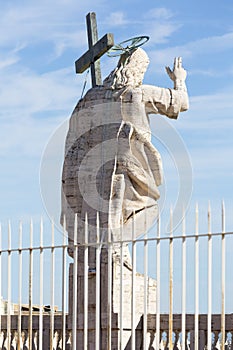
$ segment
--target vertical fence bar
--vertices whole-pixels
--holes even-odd
[[[211,221],[211,209],[210,204],[209,202],[208,211],[208,307],[207,326],[207,349],[210,350],[212,349],[212,333],[211,329],[212,313],[212,240]]]
[[[123,218],[121,219],[120,230],[120,242],[121,240],[120,247],[120,350],[123,350]]]
[[[169,250],[169,350],[172,350],[173,348],[173,322],[173,211],[171,207],[170,212],[170,231]]]
[[[66,270],[67,266],[66,262],[67,250],[66,241],[67,243],[66,234],[66,219],[64,215],[63,226],[63,238],[62,257],[62,350],[65,350],[66,344],[66,296],[67,298],[66,291],[67,287],[66,274]]]
[[[29,350],[32,350],[32,319],[33,299],[33,223],[31,218],[30,225],[30,240],[29,259],[29,325],[28,334],[29,346]]]
[[[182,349],[186,349],[186,219],[184,210],[183,211],[182,233],[183,237],[182,240]]]
[[[73,308],[72,313],[73,311],[72,318],[72,350],[76,350],[77,346],[77,284],[78,264],[78,252],[77,239],[78,223],[77,218],[77,214],[75,214],[74,227],[74,234],[73,238],[74,248],[74,252],[73,275]]]
[[[43,221],[41,217],[40,226],[40,268],[40,302],[39,321],[39,350],[43,350],[43,309],[44,311],[43,302],[43,284],[44,286],[43,279]]]
[[[21,336],[21,323],[22,317],[21,319],[22,313],[21,309],[22,299],[22,222],[20,222],[19,227],[19,241],[18,254],[19,252],[18,261],[18,289],[19,287],[18,296],[18,336],[17,349],[20,350]]]
[[[222,273],[221,290],[222,298],[221,303],[222,301],[221,312],[221,331],[222,337],[221,350],[225,349],[225,269],[226,271],[225,262],[225,205],[223,201],[222,203],[222,244],[221,248],[222,252],[221,251],[222,259],[222,263],[221,261],[222,267]]]
[[[8,297],[7,306],[7,344],[9,350],[11,347],[11,224],[9,220],[8,227],[8,291],[7,295]]]
[[[0,222],[0,298],[3,298],[2,297],[2,226]],[[2,307],[0,307],[0,335],[2,331]],[[1,301],[2,299],[0,299]]]
[[[131,297],[131,350],[135,350],[136,349],[135,334],[135,292],[136,270],[136,245],[135,226],[135,212],[133,215],[132,235],[132,278],[131,285],[132,283],[131,290],[132,290]]]
[[[87,212],[85,215],[85,228],[84,247],[84,350],[87,350],[88,348],[88,269],[89,271],[88,262],[88,245],[89,241],[88,236],[88,221]]]
[[[194,350],[198,350],[199,324],[199,239],[198,235],[199,231],[199,213],[198,204],[196,204],[195,226],[195,235],[196,233],[195,240],[195,317],[194,336]]]
[[[50,276],[51,280],[50,291],[50,301],[51,305],[50,316],[50,348],[53,349],[53,345],[54,329],[54,293],[55,273],[55,257],[54,238],[54,221],[52,221],[51,228],[51,272]]]
[[[95,349],[97,350],[101,350],[100,347],[100,254],[101,250],[100,245],[100,231],[99,218],[99,214],[97,211],[96,226],[96,312],[95,329],[96,327],[95,334],[95,341],[96,345]]]
[[[111,350],[112,346],[111,347],[112,329],[112,237],[110,228],[108,228],[108,338],[107,336],[108,342],[108,350]]]
[[[143,327],[143,337],[144,349],[146,349],[147,345],[147,320],[148,306],[147,302],[148,288],[148,242],[147,237],[148,239],[147,226],[147,220],[145,216],[145,220],[146,232],[144,238],[144,308]]]
[[[156,296],[156,349],[159,349],[160,347],[160,267],[161,269],[160,264],[160,213],[158,213],[157,224],[157,232],[156,251],[156,277],[157,281]]]

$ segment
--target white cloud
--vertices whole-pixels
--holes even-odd
[[[59,57],[68,49],[78,48],[87,46],[87,37],[86,30],[75,30],[71,32],[59,32],[54,34],[54,36],[50,39],[53,41],[54,45],[53,59],[55,59]]]
[[[127,24],[128,22],[124,13],[120,11],[116,11],[118,12],[114,12],[110,13],[106,22],[106,25],[117,26],[119,26]]]
[[[8,67],[12,65],[13,65],[19,61],[19,58],[17,57],[8,57],[10,58],[1,59],[0,64],[0,70]]]
[[[233,32],[232,32],[217,36],[202,38],[203,39],[193,41],[183,45],[170,47],[162,50],[150,51],[150,57],[157,62],[162,63],[171,61],[174,57],[178,56],[182,56],[184,58],[190,57],[194,57],[200,55],[202,56],[211,54],[215,54],[223,52],[233,48]]]
[[[86,35],[84,35],[85,23],[85,16],[83,16],[83,9],[84,5],[79,5],[73,0],[69,2],[69,6],[64,6],[64,1],[50,1],[49,7],[47,2],[41,1],[39,3],[35,1],[27,2],[22,6],[10,6],[4,9],[2,9],[0,21],[1,28],[0,37],[0,47],[4,48],[8,48],[20,43],[33,44],[51,42],[54,46],[58,47],[60,46],[76,48],[82,46],[86,40]],[[88,7],[89,1],[85,1],[85,8]]]
[[[25,48],[25,45],[23,44],[19,45],[16,45],[13,49],[5,51],[0,52],[0,70],[11,66],[14,65],[20,61],[20,51]]]
[[[37,71],[37,65],[30,69],[24,58],[28,59],[27,50],[35,49],[31,59],[35,59],[39,55],[41,61],[46,54],[49,63],[71,48],[87,47],[85,23],[85,16],[83,16],[84,7],[88,7],[89,0],[84,5],[78,6],[76,1],[70,0],[68,8],[63,1],[50,1],[49,7],[47,1],[32,1],[25,1],[23,6],[15,4],[14,6],[0,6],[2,10],[0,21],[1,26],[0,39],[0,67],[1,71],[0,102],[1,107],[0,116],[1,121],[0,136],[1,141],[0,152],[2,156],[6,154],[13,156],[17,150],[17,156],[28,155],[36,156],[40,155],[49,135],[61,121],[69,117],[80,96],[83,82],[83,76],[75,75],[74,66],[47,72],[50,67],[45,65],[44,70]]]
[[[167,20],[173,17],[173,14],[171,10],[163,7],[154,8],[149,10],[144,16],[144,17],[147,21],[148,18],[151,19]]]
[[[155,135],[155,141],[160,134],[159,123],[161,118],[174,128],[173,132],[169,134],[169,127],[164,128],[164,134],[172,145],[169,149],[177,155],[178,150],[177,143],[174,136],[179,135],[184,142],[184,149],[187,149],[190,154],[194,175],[194,181],[195,185],[201,178],[202,182],[200,186],[207,187],[214,183],[219,186],[223,178],[226,182],[231,180],[233,173],[233,164],[231,160],[233,153],[233,142],[231,130],[233,130],[233,120],[232,116],[233,104],[232,100],[233,92],[233,86],[210,95],[195,96],[190,98],[190,107],[189,111],[180,114],[178,120],[170,120],[164,117],[156,116],[150,116],[151,124],[153,135]],[[168,168],[164,173],[169,182],[175,177],[172,169]],[[158,147],[162,154],[163,163],[168,167],[170,159],[167,159],[161,146]],[[165,142],[166,148],[169,144]]]
[[[23,6],[13,6],[3,10],[1,16],[0,22],[1,26],[0,39],[0,48],[11,48],[21,44],[28,46],[48,43],[52,44],[50,51],[53,49],[52,53],[49,53],[50,60],[58,58],[68,49],[73,49],[84,48],[87,44],[85,24],[85,17],[82,10],[77,11],[77,5],[74,0],[69,0],[69,6],[64,6],[64,0],[54,3],[55,11],[51,3],[47,7],[47,3],[43,1],[39,3],[34,1],[28,2]],[[164,7],[151,9],[146,15],[149,20],[145,21],[136,21],[126,17],[126,14],[122,11],[110,12],[106,20],[101,22],[106,26],[111,27],[129,25],[136,26],[151,37],[150,44],[166,42],[173,32],[177,30],[180,26],[171,21],[172,12]],[[105,0],[99,0],[100,3]]]
[[[158,21],[159,22],[155,22],[148,24],[145,30],[148,34],[150,37],[150,44],[159,44],[167,42],[170,36],[180,28],[180,26],[176,24],[171,22],[167,22],[163,23]]]
[[[58,115],[57,118],[35,119],[28,117],[21,120],[20,116],[18,120],[10,119],[1,124],[0,137],[1,138],[0,153],[1,157],[7,155],[8,158],[15,157],[19,159],[22,157],[40,157],[44,147],[50,135],[55,128],[62,119],[61,115]]]
[[[80,96],[81,86],[81,78],[76,77],[73,71],[69,69],[60,70],[39,75],[29,70],[25,70],[17,72],[9,71],[3,73],[1,79],[1,86],[5,88],[0,88],[0,102],[1,106],[0,117],[1,121],[0,136],[1,141],[0,150],[0,155],[9,154],[13,154],[16,149],[18,154],[30,154],[39,156],[49,135],[61,121],[69,117]]]
[[[46,111],[64,110],[68,107],[77,94],[78,86],[76,91],[74,81],[75,73],[69,69],[63,69],[56,71],[43,74],[38,74],[29,70],[24,69],[24,70],[17,72],[6,72],[6,74],[1,77],[3,87],[0,92],[1,113],[15,113],[19,114],[28,113],[32,114],[37,112]]]
[[[207,181],[209,181],[216,184],[216,189],[217,189],[222,180],[227,181],[232,179],[233,171],[233,164],[229,161],[232,157],[232,148],[228,149],[223,145],[217,146],[212,140],[212,144],[203,148],[203,143],[201,147],[197,146],[190,151],[194,173],[195,180],[201,179]],[[206,182],[206,186],[209,184]]]
[[[211,68],[206,69],[202,69],[196,68],[198,69],[192,69],[192,70],[188,72],[189,76],[198,75],[209,77],[221,77],[225,76],[228,72],[220,70],[222,71],[218,71]]]
[[[206,130],[207,132],[212,129],[215,130],[225,130],[229,132],[229,129],[233,129],[233,121],[232,114],[233,104],[232,100],[233,90],[233,85],[223,91],[219,91],[214,94],[208,95],[196,96],[190,97],[190,107],[189,111],[185,113],[186,115],[183,119],[183,117],[178,120],[179,126],[185,128],[185,129],[196,130],[198,129],[202,131]]]
[[[119,11],[113,12],[108,15],[108,19],[104,22],[106,27],[118,27],[127,25],[127,31],[137,33],[130,36],[137,36],[139,30],[139,36],[144,34],[150,36],[150,40],[149,45],[156,43],[163,43],[167,41],[171,34],[180,28],[180,24],[176,23],[172,20],[173,14],[169,9],[163,7],[161,8],[154,8],[145,13],[142,17],[142,20],[137,18],[132,19],[131,17],[126,15],[123,11]]]
[[[219,186],[222,178],[226,182],[232,178],[233,170],[233,166],[231,161],[233,152],[233,141],[231,133],[233,129],[233,124],[232,111],[233,107],[232,103],[233,87],[233,86],[223,91],[220,91],[215,94],[191,97],[190,102],[190,110],[181,114],[176,123],[177,128],[183,135],[191,156],[195,177],[195,181],[201,179],[208,182],[201,184],[207,187],[214,183]]]
[[[180,28],[181,24],[173,20],[174,14],[170,9],[163,7],[156,7],[158,8],[153,8],[146,12],[143,17],[144,19],[143,24],[144,30],[150,37],[150,45],[155,43],[160,44],[166,42],[171,35]]]

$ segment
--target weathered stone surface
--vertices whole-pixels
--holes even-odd
[[[157,201],[159,197],[158,187],[162,182],[162,167],[160,155],[151,142],[151,133],[149,123],[149,114],[159,113],[171,118],[177,118],[179,113],[188,109],[188,98],[185,83],[186,73],[182,66],[181,58],[175,59],[173,71],[167,67],[167,71],[174,84],[174,89],[167,89],[141,84],[149,61],[145,52],[139,48],[129,54],[122,55],[117,67],[105,80],[103,85],[90,89],[83,99],[79,101],[71,117],[66,141],[65,156],[62,178],[62,220],[65,214],[69,238],[70,254],[72,255],[75,213],[78,219],[77,241],[80,245],[78,249],[78,271],[76,276],[78,285],[77,300],[77,340],[79,345],[83,342],[84,294],[84,243],[97,241],[96,221],[98,213],[100,240],[103,244],[100,257],[101,339],[102,349],[107,349],[106,337],[107,331],[107,307],[109,300],[108,280],[112,281],[111,287],[112,331],[112,349],[119,349],[119,324],[121,287],[123,292],[123,349],[131,348],[130,341],[132,289],[132,270],[128,247],[124,244],[122,280],[121,281],[120,240],[134,238],[147,231],[157,216]],[[143,275],[137,273],[134,277],[136,301],[135,306],[135,329],[144,313],[144,298],[147,298],[148,313],[156,313],[156,283],[152,278],[147,279],[148,287],[146,296],[144,286],[145,280]],[[96,284],[96,274],[88,274],[88,347],[95,350]],[[96,254],[95,247],[88,247],[88,264],[92,272],[96,270]],[[71,265],[70,274],[69,314],[72,315],[73,274]],[[112,240],[112,255],[110,260],[106,242]],[[136,349],[142,349],[141,341],[136,339]],[[87,216],[88,226],[84,223]]]
[[[114,239],[118,238],[121,219],[123,219],[124,227],[124,238],[132,235],[132,216],[135,211],[135,221],[136,235],[143,233],[145,226],[145,220],[147,220],[147,227],[151,225],[157,214],[157,201],[159,197],[158,187],[162,181],[162,167],[160,155],[151,142],[151,133],[149,123],[149,114],[159,113],[172,118],[177,118],[180,111],[188,109],[188,98],[184,81],[187,74],[182,67],[181,60],[176,58],[173,71],[167,68],[167,72],[173,81],[176,89],[168,89],[142,84],[142,80],[149,62],[147,54],[139,48],[130,55],[122,55],[117,68],[105,80],[103,85],[90,89],[83,99],[79,101],[71,117],[66,143],[65,156],[62,179],[62,217],[66,214],[68,234],[72,239],[74,224],[74,216],[76,212],[79,220],[78,242],[83,242],[84,235],[83,230],[85,214],[88,213],[88,222],[94,229],[89,231],[89,240],[96,241],[95,229],[97,211],[100,218],[100,227],[104,229],[111,228]]]
[[[111,343],[113,349],[120,349],[120,309],[121,305],[120,300],[121,288],[123,296],[122,301],[123,336],[122,343],[123,349],[130,348],[132,312],[131,313],[132,293],[133,288],[132,283],[132,276],[133,272],[130,263],[130,259],[125,251],[124,260],[129,262],[126,266],[125,262],[122,267],[122,282],[121,279],[121,271],[120,250],[113,255],[111,272],[112,286],[112,294],[111,307],[112,313],[111,317],[112,321],[112,330]],[[101,255],[101,261],[100,270],[101,272],[100,285],[101,294],[100,299],[100,306],[101,342],[101,349],[107,349],[108,311],[108,282],[109,278],[108,257],[108,251],[103,249]],[[96,273],[89,273],[88,278],[88,348],[95,349],[95,332],[96,310]],[[78,266],[77,281],[78,290],[77,297],[77,334],[78,332],[77,344],[82,348],[83,340],[84,318],[84,264],[79,262]],[[135,315],[135,328],[137,328],[144,313],[144,293],[145,283],[143,274],[136,273],[135,277]],[[147,280],[147,310],[148,314],[154,314],[156,311],[156,281],[148,277]],[[73,286],[73,267],[71,263],[70,267],[69,280],[70,291],[69,298],[69,314],[71,318],[73,308],[72,300]],[[139,341],[137,342],[141,344],[141,336]],[[143,349],[139,346],[135,349]],[[81,254],[83,253],[81,248]]]

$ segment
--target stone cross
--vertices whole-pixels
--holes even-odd
[[[99,86],[97,85],[102,85],[101,73],[100,64],[99,58],[111,48],[114,44],[113,34],[109,33],[105,35],[99,40],[98,39],[97,25],[96,18],[96,14],[93,12],[88,14],[86,17],[87,29],[88,38],[89,50],[84,53],[75,63],[76,73],[83,73],[90,65],[91,67],[92,87]]]

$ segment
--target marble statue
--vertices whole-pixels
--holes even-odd
[[[167,73],[174,84],[174,88],[164,88],[143,84],[143,78],[149,63],[149,59],[145,51],[141,47],[121,55],[117,66],[104,81],[102,85],[90,89],[78,103],[74,110],[70,120],[65,149],[65,156],[62,177],[62,209],[61,222],[65,214],[70,240],[73,236],[74,224],[74,217],[77,212],[79,229],[78,234],[78,242],[82,243],[84,239],[84,221],[87,214],[89,226],[94,228],[88,240],[96,241],[96,218],[98,212],[100,227],[103,235],[110,230],[114,239],[118,239],[120,234],[119,226],[123,223],[123,232],[125,238],[132,234],[132,221],[134,221],[136,236],[144,233],[145,225],[150,226],[156,218],[158,211],[159,187],[163,179],[161,158],[158,151],[151,142],[151,135],[149,115],[161,114],[174,119],[178,117],[179,113],[187,110],[189,106],[188,96],[185,81],[187,73],[182,66],[182,58],[175,58],[173,70],[166,66]]]

